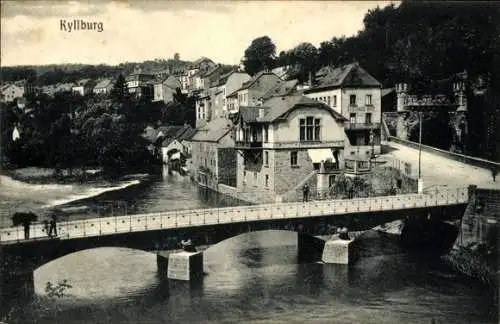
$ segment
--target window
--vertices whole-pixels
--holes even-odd
[[[299,120],[300,130],[299,135],[300,133],[300,141],[320,141],[320,127],[321,129],[320,119],[314,119],[314,117],[307,117],[307,118]]]
[[[269,185],[269,175],[266,174],[265,177],[265,187],[268,187]]]
[[[329,186],[330,188],[335,184],[336,176],[337,175],[330,175],[329,178]]]
[[[291,166],[297,166],[298,164],[298,152],[296,151],[292,151],[290,155],[290,160]]]
[[[269,165],[269,153],[270,152],[266,151],[264,153],[264,165],[267,166]]]
[[[328,96],[327,99],[327,103],[330,107],[331,100],[330,96]]]
[[[372,95],[370,94],[368,95],[366,95],[365,100],[365,104],[368,105],[372,105]]]
[[[350,123],[354,124],[355,122],[356,124],[356,113],[350,113]]]
[[[268,142],[269,138],[268,129],[268,125],[264,125],[264,142]]]
[[[372,114],[370,113],[366,113],[365,123],[367,124],[371,124],[372,122]]]
[[[337,106],[337,97],[335,94],[333,97],[333,102],[332,106],[335,107]]]
[[[355,106],[356,104],[356,95],[350,95],[350,104],[351,106]]]

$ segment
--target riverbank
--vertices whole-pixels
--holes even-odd
[[[32,184],[61,184],[84,183],[91,181],[98,181],[103,179],[102,169],[74,169],[71,173],[67,170],[62,170],[58,175],[53,168],[29,167],[24,168],[3,170],[2,169],[2,174],[10,177],[15,180],[26,182]]]
[[[96,177],[91,181],[81,183],[79,182],[56,183],[47,181],[50,177],[49,171],[37,169],[37,170],[9,171],[8,175],[4,173],[0,174],[0,227],[11,226],[10,218],[14,212],[30,210],[40,216],[39,220],[43,219],[49,210],[56,208],[61,210],[64,217],[73,212],[79,212],[78,208],[70,211],[70,205],[90,199],[94,199],[99,196],[128,188],[134,187],[147,181],[150,177],[148,174],[142,174],[128,175],[116,181],[100,180]],[[64,211],[68,208],[68,214]],[[13,178],[10,174],[15,174]]]

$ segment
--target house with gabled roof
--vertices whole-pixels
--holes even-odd
[[[162,159],[163,163],[167,163],[171,160],[176,158],[180,158],[182,155],[186,156],[188,151],[182,142],[192,134],[192,128],[188,125],[183,126],[169,126],[166,135],[162,136],[161,151]]]
[[[177,89],[182,87],[182,85],[178,79],[174,75],[169,75],[169,76],[161,78],[155,81],[154,86],[154,90],[153,101],[162,101],[166,103],[174,101],[174,95],[177,91]]]
[[[198,128],[189,141],[191,145],[192,162],[190,171],[200,186],[210,188],[216,190],[219,183],[235,187],[236,185],[236,152],[234,149],[234,137],[233,132],[234,126],[230,120],[223,118],[218,118],[209,122],[202,127]]]
[[[266,192],[266,196],[286,200],[295,195],[306,182],[312,190],[323,188],[327,189],[334,180],[336,175],[344,166],[343,153],[345,144],[344,123],[347,119],[340,114],[323,103],[301,95],[289,95],[285,96],[274,96],[257,105],[247,106],[241,106],[236,120],[235,135],[235,147],[238,152],[237,171],[237,189],[242,192]]]
[[[350,147],[346,149],[346,156],[353,158],[366,160],[380,153],[381,115],[381,93],[382,87],[381,83],[355,62],[337,68],[325,67],[319,70],[311,87],[303,92],[307,97],[325,104],[348,119],[345,126],[346,135]]]
[[[261,71],[255,75],[248,81],[242,84],[240,88],[227,95],[229,113],[236,113],[240,106],[256,105],[262,96],[272,89],[278,86],[284,82],[274,73],[267,71]]]
[[[112,79],[103,79],[99,81],[94,88],[93,91],[94,94],[100,94],[105,95],[110,93],[113,88],[114,84]]]

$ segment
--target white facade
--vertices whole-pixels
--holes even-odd
[[[13,102],[16,98],[23,97],[25,91],[24,87],[22,87],[11,84],[6,86],[2,89],[2,100],[6,102]]]

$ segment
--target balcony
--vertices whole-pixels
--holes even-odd
[[[251,141],[236,141],[235,144],[235,148],[238,149],[262,149],[262,141],[255,141],[249,140]]]
[[[345,129],[348,130],[362,130],[379,129],[381,125],[380,123],[356,123],[346,122],[344,125]]]
[[[324,148],[329,148],[336,147],[340,148],[344,147],[345,142],[342,140],[317,141],[302,141],[296,140],[298,141],[278,141],[268,142],[264,143],[264,148],[269,149],[303,149]]]

